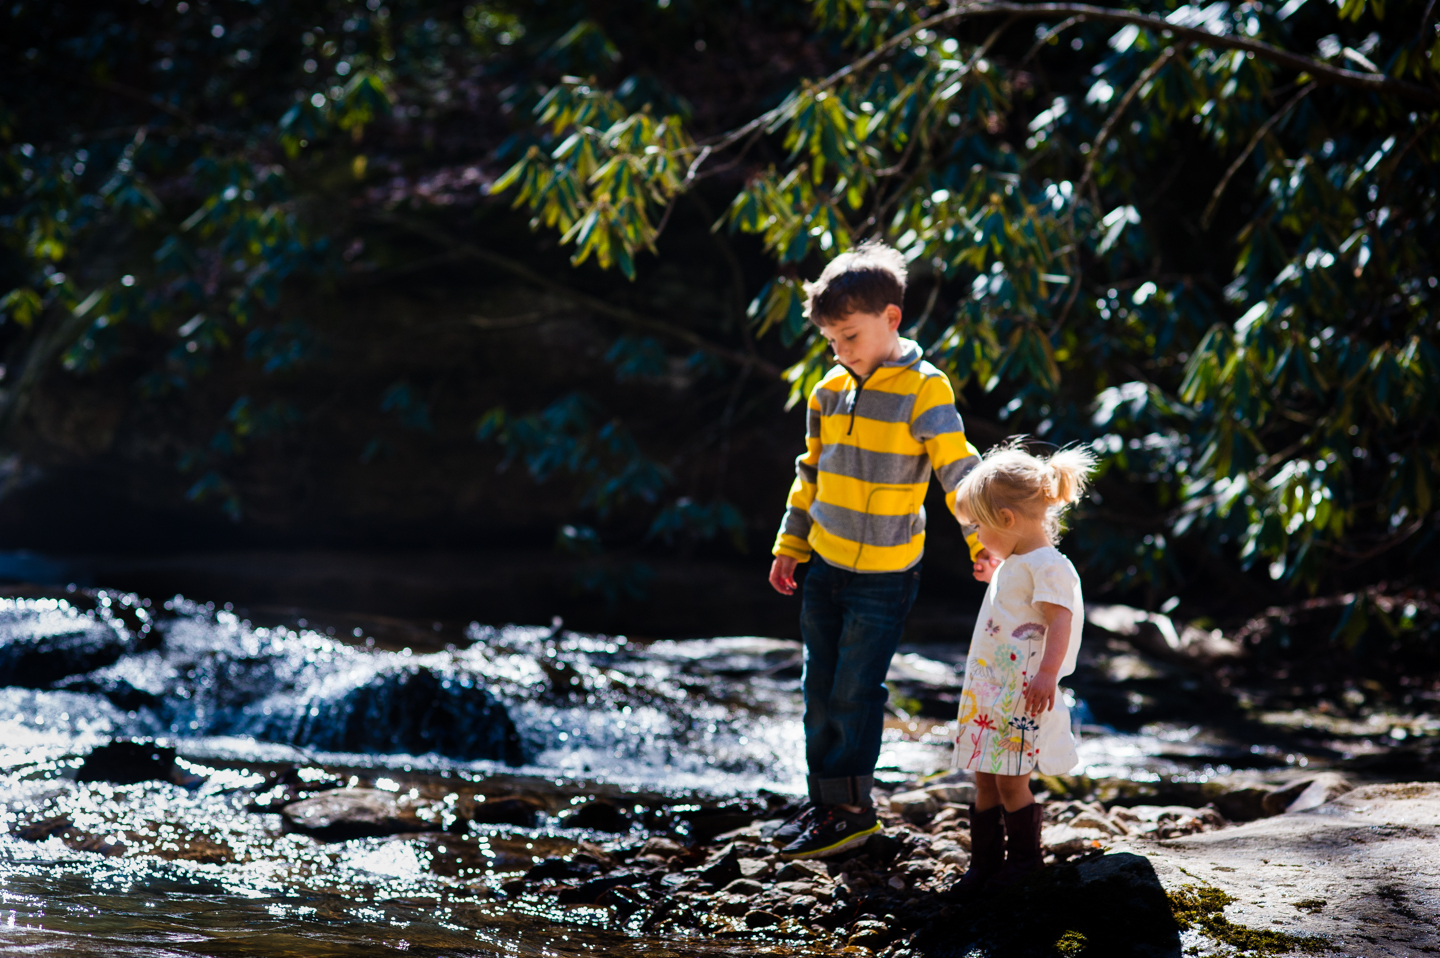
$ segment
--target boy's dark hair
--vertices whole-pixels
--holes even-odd
[[[816,281],[805,283],[806,299],[805,314],[815,325],[823,327],[854,312],[881,313],[889,304],[902,308],[907,275],[906,264],[902,254],[881,241],[867,240],[855,249],[842,254],[829,263]]]

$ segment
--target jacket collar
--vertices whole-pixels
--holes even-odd
[[[899,340],[901,355],[899,359],[883,362],[880,368],[894,367],[901,368],[912,366],[923,358],[923,351],[915,341],[902,337]]]

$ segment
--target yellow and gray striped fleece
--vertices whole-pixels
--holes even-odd
[[[956,489],[964,475],[979,462],[978,451],[967,441],[948,378],[924,359],[917,343],[901,338],[901,358],[885,363],[863,381],[843,366],[835,366],[813,390],[808,401],[806,453],[796,459],[797,471],[773,553],[807,561],[813,551],[829,564],[864,574],[904,571],[921,561],[925,537],[925,498],[932,468],[941,482],[949,509],[954,512]],[[972,557],[981,550],[972,527],[965,529]]]

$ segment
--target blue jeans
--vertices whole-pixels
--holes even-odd
[[[810,799],[820,804],[869,804],[875,764],[879,756],[888,691],[884,682],[919,587],[920,565],[895,573],[855,573],[828,564],[813,554],[802,588],[801,631],[805,649],[803,688],[805,708],[804,723]]]

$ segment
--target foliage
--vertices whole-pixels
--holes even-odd
[[[887,238],[910,259],[931,304],[913,326],[932,357],[971,395],[1009,394],[1000,416],[1050,442],[1090,441],[1108,462],[1105,488],[1143,488],[1152,508],[1119,516],[1098,500],[1084,545],[1092,567],[1168,589],[1185,576],[1166,543],[1232,550],[1246,567],[1261,562],[1271,577],[1315,590],[1358,562],[1392,552],[1434,526],[1440,442],[1435,411],[1440,372],[1436,327],[1437,161],[1440,149],[1440,38],[1425,3],[1248,3],[1195,6],[1153,1],[1124,8],[986,3],[950,7],[813,0],[815,22],[846,46],[852,61],[828,77],[805,79],[776,107],[731,131],[674,140],[666,170],[693,156],[685,183],[706,177],[705,164],[770,135],[784,152],[773,164],[753,164],[721,222],[731,230],[755,235],[781,270],[749,308],[758,333],[779,330],[787,342],[803,335],[795,274],[871,235]],[[827,358],[813,331],[805,355],[788,373],[794,403],[813,385]],[[556,151],[552,176],[593,177],[577,157]],[[674,193],[674,174],[654,179],[657,195]],[[621,128],[636,114],[607,113],[608,128]]]
[[[0,43],[19,71],[0,80],[0,347],[6,351],[0,429],[12,435],[43,377],[125,375],[155,407],[184,408],[198,387],[244,364],[250,372],[175,456],[192,495],[242,515],[241,461],[319,411],[298,404],[294,387],[325,350],[308,316],[313,304],[388,261],[382,231],[408,230],[541,287],[563,289],[566,279],[524,265],[557,238],[592,291],[569,298],[613,325],[602,366],[618,385],[464,411],[465,421],[537,480],[564,483],[576,509],[556,543],[598,562],[612,534],[634,545],[724,538],[737,546],[775,517],[749,515],[687,474],[724,473],[730,428],[772,384],[802,398],[827,364],[824,344],[803,322],[801,280],[865,236],[892,241],[913,265],[909,331],[953,378],[969,417],[1053,443],[1090,442],[1108,470],[1073,535],[1088,572],[1157,599],[1197,581],[1211,554],[1238,561],[1292,589],[1356,597],[1432,555],[1437,471],[1436,160],[1440,158],[1440,38],[1428,3],[1297,0],[1192,5],[1146,0],[1124,7],[980,2],[950,6],[846,0],[648,5],[302,1],[271,5],[135,4],[128,8],[21,0]],[[488,170],[487,215],[514,205],[532,217],[537,249],[508,260],[434,209],[412,216],[378,196],[379,169],[414,178],[441,154]],[[703,210],[738,279],[732,320],[705,326],[679,307],[653,319],[601,271],[614,266],[644,294],[676,256],[667,245],[689,203]],[[701,27],[727,58],[755,38],[735,18],[783,33],[795,55],[783,80],[732,104],[693,81]],[[664,455],[640,428],[623,392],[703,379],[718,383],[719,424],[694,445]],[[397,359],[364,405],[419,443],[445,432],[431,392]],[[608,578],[615,595],[632,593],[644,576],[622,570]],[[1348,642],[1368,606],[1355,601],[1335,641]],[[377,461],[392,441],[380,435],[350,456]]]
[[[499,180],[539,210],[538,222],[561,229],[576,247],[574,261],[619,266],[633,277],[633,252],[654,247],[657,211],[678,193],[684,173],[671,158],[689,145],[678,114],[687,107],[636,73],[616,97],[569,78],[547,92],[528,78],[537,62],[554,73],[610,68],[620,55],[599,24],[576,16],[583,4],[558,5],[549,13],[523,4],[483,3],[460,8],[417,0],[307,0],[267,6],[140,2],[125,12],[75,3],[37,4],[15,4],[2,45],[8,62],[22,66],[0,83],[0,344],[7,354],[0,403],[0,432],[12,441],[42,380],[59,368],[79,380],[122,368],[152,408],[184,409],[217,375],[240,384],[174,457],[193,501],[217,504],[237,522],[245,514],[244,463],[259,443],[275,444],[317,411],[297,406],[303,380],[327,352],[308,317],[314,303],[403,251],[379,242],[365,227],[382,213],[372,193],[378,169],[426,162],[437,125],[453,143],[476,116],[458,102],[457,83],[486,91],[493,115],[538,101],[539,121],[569,136],[557,149],[558,176],[520,162]],[[670,468],[642,452],[629,429],[579,392],[527,416],[492,410],[478,432],[542,480],[559,471],[578,480],[577,508],[592,521],[608,520],[625,507],[640,508],[643,539],[658,543],[740,536],[738,512],[722,499],[703,505],[682,493]],[[399,360],[369,403],[379,416],[416,440],[434,440],[442,428],[429,384],[417,381]],[[672,371],[666,344],[650,335],[618,337],[606,356],[617,382],[654,383]],[[715,347],[693,332],[682,338],[688,373],[716,374]],[[645,572],[586,572],[596,588],[628,595],[643,587]],[[393,456],[399,439],[382,431],[353,453],[364,464]],[[501,135],[481,142],[473,163],[516,151]],[[41,77],[47,97],[30,99],[25,77]]]

